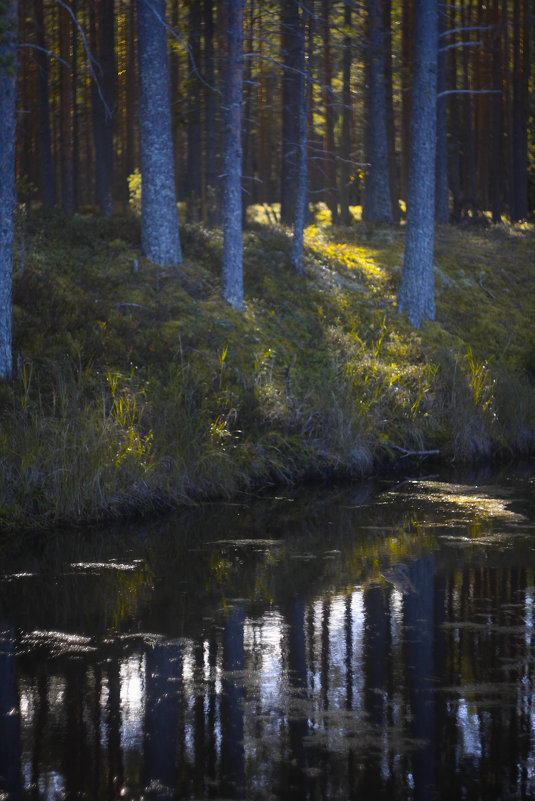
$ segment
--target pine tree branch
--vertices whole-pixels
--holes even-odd
[[[34,49],[44,53],[50,57],[58,61],[62,64],[68,69],[71,69],[71,65],[63,59],[58,55],[47,49],[35,44],[31,43],[18,43],[16,48],[23,48]]]
[[[437,94],[437,98],[443,97],[447,95],[456,94],[501,94],[501,90],[495,90],[485,89],[481,90],[463,89],[452,89],[441,92]]]

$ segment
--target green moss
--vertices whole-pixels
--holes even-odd
[[[296,277],[290,267],[291,232],[272,224],[273,213],[260,208],[244,234],[245,312],[232,311],[220,298],[221,230],[183,226],[184,263],[178,271],[161,269],[144,259],[139,249],[139,222],[135,215],[104,220],[90,213],[71,218],[32,211],[18,223],[18,238],[25,237],[25,264],[14,275],[14,350],[21,369],[12,386],[0,384],[0,526],[69,523],[175,506],[202,497],[228,496],[240,488],[275,481],[293,481],[307,475],[369,472],[379,463],[396,461],[401,451],[440,449],[442,458],[471,459],[533,449],[535,417],[533,322],[535,318],[534,226],[501,227],[487,231],[466,227],[437,228],[437,319],[415,332],[395,308],[403,250],[404,227],[355,225],[334,231],[322,210],[306,233],[305,275]]]

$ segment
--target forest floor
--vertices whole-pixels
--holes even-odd
[[[141,256],[139,221],[134,215],[101,219],[89,213],[68,218],[36,211],[19,213],[13,292],[16,377],[13,383],[0,383],[0,527],[56,526],[170,509],[205,498],[228,497],[241,490],[318,476],[361,476],[414,457],[463,462],[533,452],[535,444],[535,224],[489,226],[474,224],[436,228],[436,320],[415,331],[395,309],[404,247],[404,226],[355,224],[347,228],[332,228],[322,211],[306,231],[304,275],[295,275],[290,266],[291,232],[265,220],[261,209],[254,210],[244,237],[245,310],[233,311],[220,298],[222,232],[199,225],[181,226],[184,262],[178,271],[156,267]]]

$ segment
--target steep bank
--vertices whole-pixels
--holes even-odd
[[[437,319],[415,332],[396,311],[395,299],[400,277],[404,236],[403,227],[356,225],[336,231],[323,222],[321,212],[306,234],[305,276],[296,276],[290,268],[290,233],[257,220],[252,222],[244,238],[246,306],[244,315],[230,309],[219,298],[222,232],[197,226],[183,228],[184,264],[178,273],[153,266],[140,256],[138,222],[135,216],[102,220],[87,213],[68,218],[32,212],[20,217],[14,288],[14,345],[19,371],[13,386],[0,385],[0,525],[8,527],[71,523],[177,506],[204,497],[228,496],[239,489],[273,481],[293,481],[312,474],[365,474],[412,451],[438,451],[441,460],[471,460],[532,451],[535,443],[535,226],[442,227],[436,233]]]

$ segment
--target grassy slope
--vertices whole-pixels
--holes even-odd
[[[306,233],[305,276],[296,276],[289,267],[289,233],[256,221],[245,235],[245,314],[230,310],[219,298],[222,240],[220,231],[186,226],[182,232],[185,261],[178,274],[151,265],[140,255],[138,223],[134,217],[100,220],[88,215],[47,218],[36,212],[19,221],[19,249],[23,245],[14,278],[14,347],[21,367],[13,386],[0,385],[0,526],[47,524],[95,519],[177,505],[199,497],[229,495],[241,487],[329,472],[363,474],[409,450],[439,449],[442,459],[468,460],[533,449],[535,425],[535,345],[532,337],[535,314],[534,226],[440,228],[436,236],[437,320],[414,332],[395,309],[403,251],[403,230],[392,226],[372,228],[359,223],[349,229],[334,231],[319,220]]]

